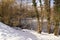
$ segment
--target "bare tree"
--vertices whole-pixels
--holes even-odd
[[[43,24],[43,17],[44,13],[43,15],[43,9],[42,0],[39,0],[40,4],[40,8],[41,12],[40,10],[40,15],[41,19],[40,17],[41,23],[41,28]]]
[[[37,7],[36,0],[32,0],[33,5],[35,10],[38,23],[38,29],[37,29],[40,34],[41,32],[41,25],[39,19],[39,15],[36,5]]]
[[[54,16],[55,26],[54,30],[54,34],[57,35],[59,34],[58,29],[59,31],[59,27],[60,17],[60,4],[59,6],[60,2],[59,0],[53,0],[55,1],[54,4],[55,4],[54,7],[54,12],[55,12]]]
[[[51,23],[50,20],[51,13],[50,6],[51,0],[45,0],[45,9],[47,12],[47,22],[48,20],[47,28],[49,34],[50,32]]]

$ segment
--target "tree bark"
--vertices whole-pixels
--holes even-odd
[[[38,23],[38,28],[37,30],[40,34],[41,32],[41,26],[39,18],[39,14],[36,6],[37,6],[35,1],[37,0],[33,0],[32,3],[33,1],[33,5],[35,10]]]
[[[50,35],[50,29],[51,25],[50,18],[51,14],[50,5],[50,1],[52,0],[45,0],[45,9],[47,12],[47,30]]]

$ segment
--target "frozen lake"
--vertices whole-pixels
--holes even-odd
[[[21,20],[22,25],[25,25],[22,27],[26,27],[27,29],[36,30],[37,30],[38,26],[37,19],[26,19],[24,20],[25,19]],[[45,19],[43,20],[42,31],[47,32],[47,20]],[[55,28],[54,27],[51,23],[51,29]],[[41,23],[41,20],[40,21]]]

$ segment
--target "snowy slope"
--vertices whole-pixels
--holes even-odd
[[[36,36],[29,32],[26,32],[22,30],[16,30],[0,22],[0,40],[38,40]]]
[[[43,33],[43,32],[40,34],[32,30],[23,29],[19,30],[17,30],[6,25],[0,22],[0,40],[60,40],[60,36],[57,36],[59,37],[52,35],[54,34]]]

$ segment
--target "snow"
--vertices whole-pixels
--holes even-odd
[[[47,22],[47,19],[43,19],[43,22]],[[34,22],[37,22],[37,19],[33,19]],[[41,18],[39,21],[41,22]]]
[[[0,22],[0,40],[60,40],[60,36],[55,36],[54,34],[50,34],[42,32],[41,34],[37,33],[36,31],[25,29],[19,29],[13,28],[4,24]]]

